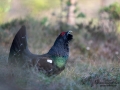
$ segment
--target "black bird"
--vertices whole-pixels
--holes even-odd
[[[26,27],[24,26],[22,26],[20,30],[19,30],[15,36],[11,45],[8,61],[9,63],[14,65],[18,64],[21,65],[25,65],[27,62],[27,65],[32,66],[36,66],[38,70],[43,71],[48,75],[58,74],[63,70],[65,69],[65,66],[67,62],[69,55],[69,42],[73,39],[73,35],[70,33],[73,31],[69,31],[60,33],[60,34],[57,38],[50,50],[45,54],[41,55],[36,55],[30,52],[30,50],[28,48],[27,44]]]

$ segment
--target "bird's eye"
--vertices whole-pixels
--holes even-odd
[[[64,36],[65,34],[65,32],[63,32],[59,35]]]

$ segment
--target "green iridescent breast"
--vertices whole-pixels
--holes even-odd
[[[60,68],[64,67],[68,58],[69,57],[53,57],[54,64],[58,67]]]

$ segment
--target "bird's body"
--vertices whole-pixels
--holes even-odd
[[[10,50],[9,57],[8,59],[9,63],[14,64],[18,64],[23,65],[27,63],[27,65],[31,66],[35,66],[41,71],[45,71],[46,74],[51,75],[60,73],[63,69],[64,70],[66,64],[69,56],[69,41],[73,40],[72,39],[72,34],[71,36],[70,31],[66,32],[62,32],[57,38],[54,44],[48,52],[48,53],[41,55],[36,55],[30,52],[27,45],[27,41],[26,30],[25,26],[22,26],[20,30],[18,32],[13,40]]]

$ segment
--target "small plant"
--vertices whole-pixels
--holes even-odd
[[[58,24],[64,24],[62,23],[67,24],[68,24],[68,28],[69,27],[73,26],[73,28],[75,24],[76,25],[79,20],[78,19],[84,18],[87,16],[82,12],[81,12],[79,7],[77,3],[78,2],[76,2],[73,0],[74,1],[70,0],[59,0],[61,1],[61,5],[59,6],[61,6],[61,10],[59,14],[53,14],[57,16],[55,17],[59,18],[58,21],[59,22],[61,22]]]
[[[109,15],[109,19],[113,21],[114,25],[116,26],[117,32],[118,33],[120,33],[120,20],[119,22],[120,16],[120,3],[118,2],[116,2],[108,6],[101,9],[100,11],[103,12],[104,11],[108,13]]]
[[[110,17],[116,20],[120,19],[120,3],[116,2],[110,5],[111,6],[105,7],[101,10],[107,12],[110,14]]]

